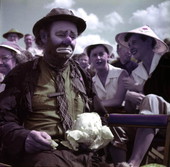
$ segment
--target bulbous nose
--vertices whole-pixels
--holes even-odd
[[[63,40],[63,44],[68,45],[70,45],[72,41],[72,39],[68,36]]]

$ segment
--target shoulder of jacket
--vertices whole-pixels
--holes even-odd
[[[22,80],[22,78],[26,76],[26,74],[31,72],[31,71],[36,69],[38,68],[38,64],[39,60],[38,59],[34,59],[36,60],[25,62],[26,63],[22,63],[13,68],[6,76],[3,82],[5,83],[12,79],[12,80],[17,79]]]

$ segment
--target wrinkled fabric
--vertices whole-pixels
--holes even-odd
[[[100,158],[96,155],[92,153],[82,152],[78,152],[72,151],[65,149],[60,150],[59,148],[59,150],[47,151],[41,153],[33,154],[25,154],[27,155],[22,157],[17,165],[14,165],[14,167],[106,167],[109,165],[103,162],[102,164],[102,159]]]
[[[140,114],[165,114],[170,115],[170,103],[169,103],[166,101],[161,97],[153,94],[150,94],[146,96],[143,100],[140,105]]]

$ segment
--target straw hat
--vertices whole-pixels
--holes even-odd
[[[88,54],[92,48],[93,48],[99,45],[102,45],[106,47],[109,53],[109,55],[111,55],[113,50],[113,47],[111,45],[102,43],[99,43],[95,44],[89,45],[84,49],[84,53],[88,55],[89,57],[90,55],[89,56]]]
[[[156,44],[154,48],[154,52],[157,53],[163,53],[168,51],[168,46],[157,36],[149,26],[145,25],[145,26],[140,27],[132,30],[128,32],[124,32],[117,34],[115,38],[116,42],[125,46],[126,47],[128,47],[128,42],[125,41],[125,37],[126,35],[131,33],[132,34],[140,34],[154,38],[156,40]]]
[[[37,21],[33,27],[33,32],[35,36],[39,34],[40,29],[41,29],[50,23],[58,20],[64,20],[72,22],[76,24],[78,31],[78,35],[80,35],[86,28],[86,24],[84,20],[74,15],[74,14],[71,10],[60,8],[55,8],[53,9],[44,17],[38,21]]]
[[[6,48],[10,50],[14,51],[18,54],[21,54],[20,48],[16,43],[8,41],[6,41],[2,43],[1,42],[0,47]]]
[[[6,38],[8,37],[8,34],[13,33],[17,34],[19,38],[19,39],[23,37],[23,34],[17,30],[13,28],[11,29],[7,32],[3,34],[3,37]]]

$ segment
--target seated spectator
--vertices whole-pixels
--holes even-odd
[[[118,67],[126,70],[129,74],[130,75],[133,70],[138,66],[138,62],[137,64],[132,58],[132,54],[130,52],[129,48],[126,47],[120,44],[117,44],[117,51],[119,58],[118,56],[117,60],[112,61],[111,64],[112,65],[116,67]]]
[[[35,40],[33,35],[29,34],[25,34],[24,37],[25,49],[31,53],[32,57],[29,57],[28,60],[33,60],[33,59],[38,57],[41,56],[42,56],[42,50],[38,49],[38,48],[35,44]]]
[[[144,86],[146,81],[155,69],[161,57],[160,55],[163,53],[167,52],[168,48],[166,44],[155,34],[151,28],[147,26],[144,26],[139,28],[132,30],[128,32],[124,32],[117,35],[116,38],[117,42],[127,47],[129,46],[131,52],[135,58],[139,62],[140,62],[137,68],[132,71],[131,77],[123,79],[124,81],[125,86],[128,90],[126,96],[126,105],[129,104],[126,107],[127,111],[133,113],[139,113],[139,109],[141,104],[145,97],[145,95],[143,92],[143,84]],[[137,129],[133,150],[129,160],[127,165],[134,167],[139,167],[141,163],[143,158],[147,151],[150,144],[154,137],[154,130],[152,129],[141,128]],[[119,167],[124,167],[121,163]]]
[[[90,64],[88,55],[84,54],[86,53],[80,53],[82,54],[77,54],[77,61],[81,67],[85,70],[93,77],[94,76],[96,71],[95,70],[92,65],[93,64]]]
[[[91,64],[94,68],[96,72],[95,76],[93,78],[93,82],[97,93],[100,100],[109,113],[123,112],[123,109],[122,104],[125,98],[126,90],[123,84],[122,80],[124,77],[128,77],[128,73],[124,70],[120,68],[115,67],[109,64],[108,60],[111,54],[113,49],[110,45],[106,44],[102,44],[98,44],[90,45],[86,47],[84,52],[89,56],[90,62]],[[112,157],[113,163],[116,164],[121,161],[126,159],[126,141],[127,143],[126,133],[123,128],[119,127],[114,127],[112,130],[114,136],[114,140],[113,143],[114,147],[110,149]]]
[[[140,112],[138,113],[143,114],[166,114],[170,115],[170,80],[168,76],[170,75],[170,52],[166,52],[161,58],[157,66],[153,72],[150,78],[145,82],[144,89],[145,98],[144,98],[139,107]],[[132,154],[128,162],[130,164],[132,164],[128,167],[132,166],[137,167],[139,167],[141,161],[144,155],[148,149],[155,135],[155,130],[151,129],[141,129],[139,128],[136,133],[134,145],[133,149]],[[124,165],[128,166],[129,165],[124,163]],[[143,131],[147,132],[148,133],[143,133]],[[125,167],[122,164],[121,167]]]
[[[169,52],[170,50],[170,38],[165,38],[164,41],[167,45],[169,48]]]
[[[0,73],[4,75],[4,76],[12,69],[16,66],[16,64],[20,63],[23,60],[20,60],[19,55],[21,54],[21,50],[20,52],[18,45],[12,42],[4,42],[0,44],[0,63],[1,61],[0,69]]]
[[[78,56],[78,61],[81,67],[86,70],[87,69],[90,67],[89,61],[89,57],[84,53],[80,53]]]
[[[126,104],[125,102],[126,111],[130,113],[134,113],[138,112],[138,107],[140,103],[144,97],[142,90],[143,90],[143,86],[145,82],[151,74],[157,65],[160,59],[161,55],[167,51],[168,51],[168,47],[153,31],[149,26],[143,26],[136,29],[130,31],[117,34],[116,39],[117,43],[119,43],[125,46],[125,47],[129,47],[131,52],[136,60],[139,62],[138,67],[133,70],[129,78],[124,78],[124,85],[128,91],[127,90],[126,97]]]
[[[146,96],[143,100],[140,106],[140,113],[145,114],[166,114],[170,115],[170,78],[168,77],[166,77],[170,75],[170,52],[166,52],[161,58],[156,68],[152,74],[151,76],[146,82],[144,86],[144,93]],[[154,99],[156,99],[155,103],[154,100]]]

